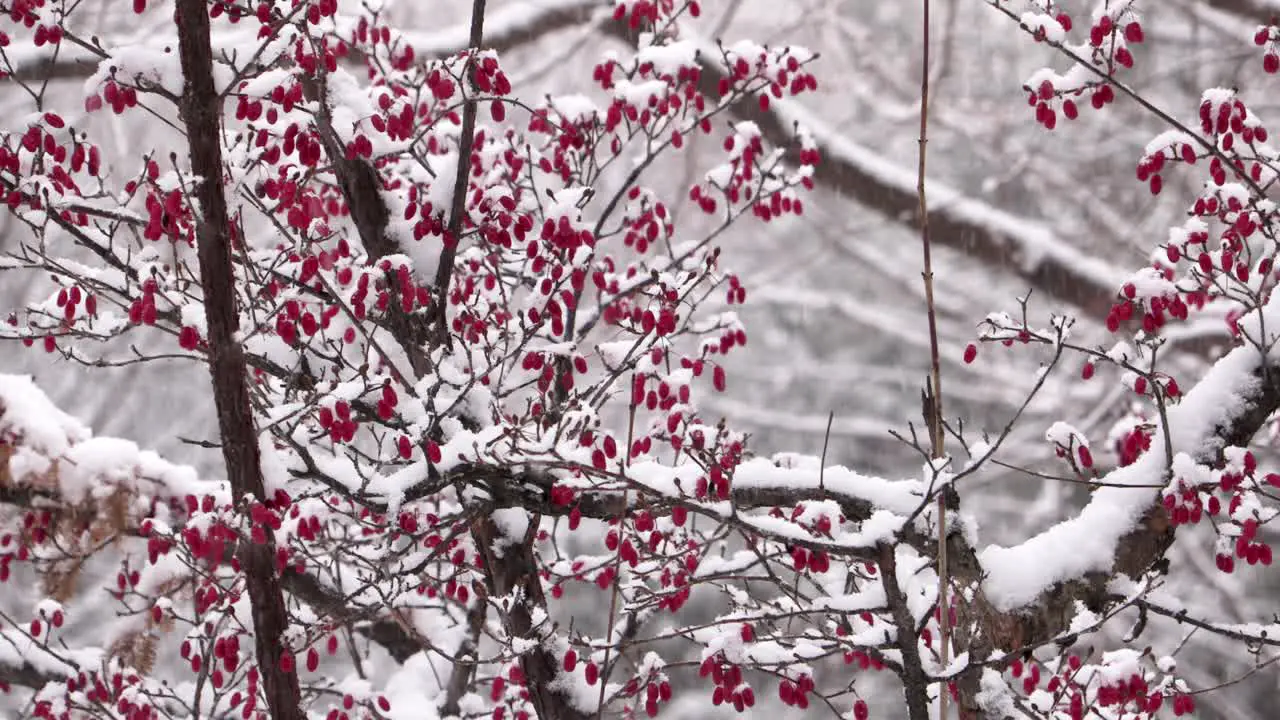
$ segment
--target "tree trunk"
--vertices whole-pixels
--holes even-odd
[[[191,171],[202,179],[194,194],[198,202],[197,235],[200,274],[208,336],[209,360],[223,456],[234,502],[266,499],[256,433],[247,383],[247,364],[237,337],[239,327],[228,215],[222,180],[220,137],[221,100],[213,81],[213,63],[207,2],[203,0],[176,0],[175,17],[179,33],[179,49],[185,83],[181,106],[182,122],[186,125]],[[257,661],[267,704],[272,720],[303,720],[297,675],[280,667],[285,648],[283,638],[288,622],[280,581],[275,572],[273,544],[269,533],[265,544],[245,544],[238,553],[252,609]]]

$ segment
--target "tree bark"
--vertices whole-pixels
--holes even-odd
[[[472,523],[472,535],[484,562],[486,588],[491,600],[498,605],[506,631],[512,637],[536,642],[537,646],[521,654],[519,660],[531,701],[539,720],[589,720],[594,716],[576,708],[562,689],[556,689],[554,683],[559,671],[559,658],[541,641],[550,628],[544,628],[534,621],[538,614],[545,614],[546,601],[542,588],[533,541],[538,527],[539,517],[530,517],[528,536],[502,548],[501,554],[495,549],[502,536],[501,531],[490,518],[480,518]]]
[[[194,197],[198,202],[197,241],[209,350],[209,363],[227,476],[235,501],[267,500],[261,469],[259,449],[247,382],[247,364],[237,336],[239,328],[229,220],[222,180],[221,135],[221,100],[213,81],[213,63],[208,6],[204,0],[177,0],[175,11],[181,63],[185,81],[180,111],[186,130],[192,172],[200,178]],[[285,647],[283,637],[288,621],[280,580],[275,573],[273,544],[269,534],[266,544],[244,544],[238,552],[252,609],[256,654],[266,702],[273,720],[303,720],[297,676],[280,667]]]

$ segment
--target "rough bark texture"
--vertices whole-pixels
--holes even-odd
[[[540,641],[544,630],[550,631],[550,626],[544,627],[536,622],[535,611],[545,611],[546,603],[537,569],[533,540],[538,528],[538,517],[530,518],[528,536],[499,548],[498,543],[504,539],[500,530],[489,517],[477,519],[472,526],[472,533],[485,564],[487,593],[498,608],[509,636],[538,642],[537,646],[520,656],[521,668],[525,675],[530,697],[540,720],[586,720],[593,715],[577,710],[552,684],[559,671],[559,659]]]
[[[221,134],[221,102],[214,84],[208,5],[204,0],[177,0],[175,18],[179,31],[179,49],[185,83],[180,112],[187,131],[191,171],[202,179],[195,191],[200,215],[197,220],[198,254],[208,336],[209,361],[222,448],[228,478],[235,500],[267,499],[260,467],[259,449],[247,383],[248,367],[237,336],[239,328],[229,220],[222,181]],[[296,674],[281,670],[281,658],[285,648],[282,636],[289,625],[281,585],[275,571],[273,546],[270,542],[261,545],[245,542],[238,553],[252,607],[256,652],[265,698],[273,720],[304,720]]]
[[[899,582],[896,563],[895,546],[888,544],[878,546],[881,582],[886,594],[886,600],[897,628],[897,646],[902,655],[902,668],[901,675],[905,702],[910,720],[930,720],[928,688],[931,681],[924,668],[920,654],[914,620]]]

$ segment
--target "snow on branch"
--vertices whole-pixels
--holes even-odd
[[[1149,451],[1132,464],[1103,475],[1087,506],[1078,514],[1013,547],[991,546],[979,552],[955,535],[951,540],[956,580],[976,590],[961,613],[960,628],[970,628],[957,638],[960,651],[968,651],[972,660],[986,660],[998,651],[1013,652],[1051,642],[1076,627],[1081,612],[1103,613],[1116,599],[1116,581],[1125,578],[1139,583],[1163,559],[1178,529],[1167,504],[1186,474],[1205,466],[1216,466],[1232,456],[1227,449],[1243,447],[1280,406],[1280,353],[1275,350],[1275,333],[1263,330],[1280,322],[1280,302],[1272,301],[1241,323],[1251,337],[1270,340],[1240,346],[1216,362],[1202,380],[1175,405],[1169,407]],[[977,665],[961,676],[962,696],[975,697],[979,670]]]
[[[227,496],[225,484],[199,480],[193,468],[173,464],[129,441],[112,438],[95,438],[87,427],[55,406],[28,376],[0,375],[0,459],[6,461],[0,468],[0,492],[48,494],[70,504],[95,503],[106,499],[121,491],[153,497],[179,497],[189,494]]]
[[[142,537],[175,521],[194,498],[208,499],[209,507],[231,501],[226,482],[200,479],[193,468],[169,462],[127,440],[94,436],[89,428],[57,407],[28,376],[0,374],[0,513],[9,510],[30,514],[50,513],[34,525],[32,540],[64,533],[62,547],[77,564],[123,537]],[[281,576],[284,588],[330,622],[364,621],[361,632],[401,663],[423,649],[422,644],[402,622],[393,618],[370,618],[348,598],[309,573],[290,568]],[[0,632],[0,685],[7,683],[37,689],[56,678],[100,665],[105,655],[102,649],[86,648],[70,653],[49,648],[14,627]],[[74,589],[74,576],[63,574],[64,557],[51,556],[41,569],[49,572],[44,581],[55,596]],[[162,567],[154,573],[172,582],[173,567]],[[7,577],[10,555],[0,560],[0,577]],[[139,576],[136,586],[147,584],[150,571]]]
[[[1165,430],[1160,430],[1152,442],[1152,450],[1133,463],[1105,475],[1082,513],[1012,548],[989,547],[979,557],[989,577],[984,585],[989,601],[1004,611],[1031,605],[1057,585],[1114,569],[1130,575],[1142,572],[1159,557],[1147,553],[1164,550],[1160,542],[1145,542],[1162,536],[1170,528],[1161,508],[1161,489],[1169,482],[1170,460],[1163,451]],[[1167,410],[1168,439],[1174,455],[1186,453],[1199,463],[1213,463],[1224,447],[1244,445],[1280,403],[1280,377],[1275,377],[1280,353],[1270,352],[1265,359],[1253,344],[1239,347],[1218,361],[1203,379],[1179,403]],[[1279,303],[1272,302],[1264,309],[1272,323],[1280,320]]]

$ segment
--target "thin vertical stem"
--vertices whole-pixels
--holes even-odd
[[[602,663],[602,668],[595,720],[600,720],[603,714],[607,682],[610,672],[611,653],[621,582],[620,577],[622,558],[622,543],[623,525],[630,500],[629,495],[630,485],[624,488],[622,508],[618,515],[618,548],[614,558],[613,578],[606,634],[605,652]],[[621,474],[625,477],[630,458],[630,451],[634,438],[636,407],[634,403],[630,406],[626,450],[621,459]]]
[[[932,459],[937,460],[944,458],[943,400],[930,242],[928,209],[925,183],[928,131],[930,56],[930,0],[922,0],[923,10],[922,29],[921,108],[920,112],[917,191],[923,256],[923,277],[927,310],[931,363],[930,387],[925,409],[930,433]],[[948,599],[947,533],[945,495],[940,492],[937,498],[938,531],[937,540],[938,607],[942,666],[949,665],[950,646],[950,609]],[[944,684],[939,690],[939,717],[946,720],[948,713],[949,690]]]
[[[445,309],[448,301],[448,291],[456,255],[456,248],[465,229],[464,215],[466,211],[468,182],[471,171],[471,157],[474,143],[477,105],[474,95],[474,80],[476,69],[476,56],[480,51],[483,41],[483,26],[487,0],[473,0],[469,41],[470,56],[464,69],[461,91],[464,99],[458,161],[454,181],[454,191],[447,230],[448,236],[440,255],[435,281],[438,304],[436,309],[439,339],[442,344],[449,335]]]

